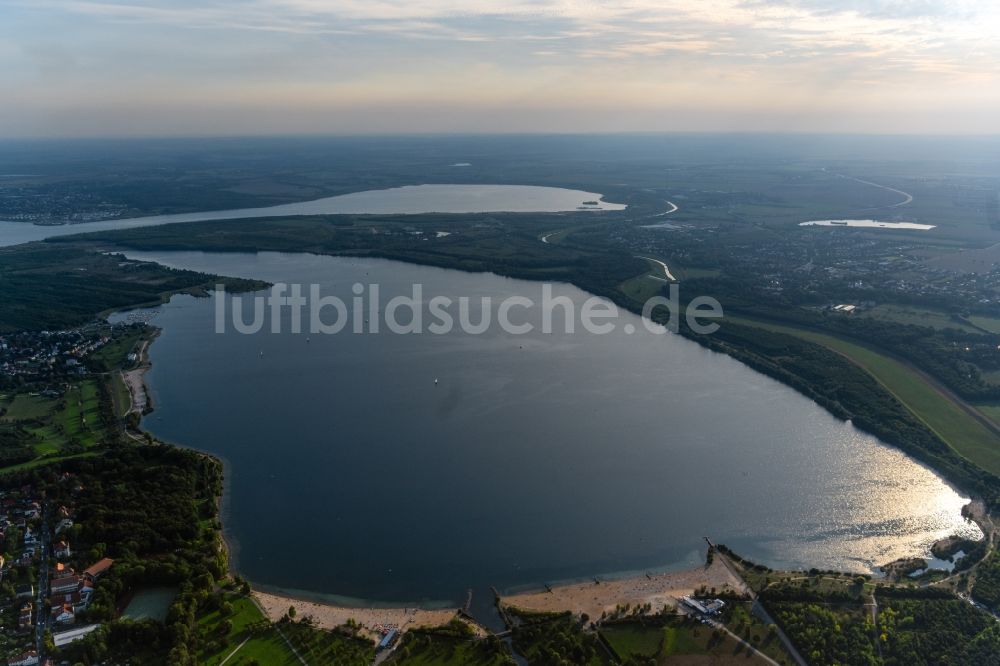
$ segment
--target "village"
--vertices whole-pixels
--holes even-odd
[[[0,647],[6,655],[6,663],[13,666],[32,666],[51,662],[44,658],[47,646],[61,647],[82,638],[101,625],[87,621],[87,613],[95,588],[104,574],[113,566],[113,560],[105,557],[91,558],[89,553],[74,553],[72,544],[81,527],[75,523],[73,507],[63,505],[52,507],[30,486],[0,491],[0,541],[4,554],[0,556]],[[67,484],[72,494],[82,490],[74,476],[66,473],[59,482]]]

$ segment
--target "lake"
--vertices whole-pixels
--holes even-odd
[[[266,207],[223,210],[153,216],[66,225],[36,225],[28,223],[0,221],[0,246],[19,244],[54,236],[186,222],[284,216],[342,214],[396,214],[518,212],[561,212],[582,210],[605,211],[623,210],[627,206],[602,201],[602,194],[552,187],[513,185],[463,185],[437,184],[409,186],[380,190],[370,190],[314,200]]]
[[[895,229],[902,230],[930,230],[935,228],[935,225],[931,225],[908,222],[886,222],[869,219],[862,220],[858,219],[850,220],[822,220],[810,221],[799,223],[799,226],[821,226],[844,227],[869,228]]]
[[[966,499],[930,470],[831,415],[798,393],[732,359],[677,336],[649,333],[639,318],[623,312],[614,334],[507,334],[493,328],[480,335],[294,334],[284,317],[282,333],[215,333],[214,300],[176,295],[154,320],[163,331],[151,348],[152,369],[147,376],[156,410],[142,422],[158,438],[218,454],[228,465],[224,520],[239,571],[262,588],[333,599],[393,602],[463,601],[469,587],[488,605],[490,584],[502,590],[591,576],[695,565],[704,560],[704,535],[775,567],[814,567],[866,571],[896,558],[927,555],[930,542],[954,533],[977,538],[982,532],[959,515]],[[353,283],[379,283],[383,302],[421,283],[425,300],[435,295],[539,298],[540,283],[377,260],[294,254],[129,253],[131,257],[189,269],[289,283],[315,284],[350,303]],[[580,304],[588,295],[568,285],[554,285],[553,292]],[[524,309],[516,318],[537,323],[538,313]]]

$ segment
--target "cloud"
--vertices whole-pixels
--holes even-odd
[[[18,92],[17,104],[23,104],[25,118],[43,107],[124,104],[140,109],[182,98],[235,111],[270,102],[338,110],[370,108],[382,104],[402,108],[529,108],[530,101],[553,111],[561,104],[577,115],[585,105],[622,109],[619,118],[635,118],[632,108],[669,109],[690,115],[760,114],[794,105],[797,113],[808,114],[808,104],[823,104],[827,117],[856,99],[891,114],[896,98],[940,110],[942,94],[968,105],[1000,88],[1000,9],[991,1],[871,0],[543,0],[1,0],[5,8],[0,31],[5,67],[0,69],[0,84]]]

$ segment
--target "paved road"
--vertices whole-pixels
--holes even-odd
[[[48,596],[49,556],[50,550],[49,508],[47,504],[43,505],[40,547],[41,551],[39,563],[39,569],[35,634],[36,640],[36,650],[39,656],[39,663],[44,663],[45,659],[44,642],[45,631],[49,628],[50,618],[49,610],[44,601]]]
[[[671,214],[677,211],[680,208],[673,202],[669,201],[665,201],[666,204],[670,206],[670,208],[663,212],[639,218],[631,218],[623,221],[626,222],[631,222],[641,220],[653,219]],[[541,242],[545,244],[549,244],[549,238],[559,233],[564,230],[558,230],[556,231],[550,232],[540,237]]]
[[[781,666],[778,662],[773,659],[759,650],[732,631],[722,623],[713,620],[708,623],[711,627],[725,632],[735,640],[742,646],[750,651],[763,660],[774,666]]]
[[[662,268],[666,278],[661,278],[669,281],[677,281],[670,271],[668,266],[662,261],[653,258],[642,256],[635,255],[636,257],[642,259],[658,264]],[[657,275],[652,277],[658,277]]]
[[[750,586],[745,585],[752,601],[751,611],[761,619],[766,624],[775,626],[777,635],[788,653],[799,666],[809,666],[795,646],[758,600],[757,595]],[[709,544],[715,551],[715,557],[721,558],[726,567],[739,579],[743,580],[741,573],[725,554],[716,548],[706,537]]]
[[[842,174],[836,174],[840,177],[854,181],[863,184],[886,190],[895,193],[902,195],[904,199],[896,203],[861,210],[875,210],[889,208],[897,208],[908,204],[913,201],[913,196],[907,192],[869,181]]]

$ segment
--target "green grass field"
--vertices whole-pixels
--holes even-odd
[[[64,451],[68,452],[98,445],[108,434],[100,416],[100,400],[98,379],[88,379],[69,388],[61,398],[51,398],[38,395],[18,394],[2,405],[8,410],[1,421],[23,425],[28,432],[36,438],[35,449],[38,456],[54,456]]]
[[[722,271],[718,270],[693,267],[671,267],[671,271],[681,279],[712,278],[722,275]]]
[[[248,626],[266,620],[263,614],[251,598],[232,595],[229,599],[233,611],[225,617],[217,610],[198,618],[199,633],[204,637],[219,636],[221,646],[211,645],[198,651],[197,662],[206,666],[218,665],[249,637]],[[300,663],[276,629],[272,627],[251,637],[225,664],[229,665],[246,664],[255,659],[260,664],[281,666],[286,665],[290,666]],[[226,619],[230,624],[229,630],[224,636],[220,636],[222,624]]]
[[[23,463],[8,466],[0,470],[0,474],[5,474],[23,471],[37,467],[72,459],[91,457],[97,455],[99,451],[89,451],[81,453],[73,454],[62,456],[56,456],[40,458]]]
[[[129,353],[136,350],[139,342],[147,333],[142,330],[129,330],[126,334],[112,340],[101,348],[93,352],[88,358],[89,365],[99,371],[107,371],[112,369],[128,367],[127,357]]]
[[[829,335],[788,326],[732,317],[731,320],[742,324],[793,335],[829,348],[846,356],[863,368],[943,440],[962,456],[991,473],[1000,475],[1000,438],[902,363],[860,345]]]
[[[1000,318],[996,318],[980,316],[970,316],[968,318],[971,323],[980,328],[989,331],[993,333],[1000,334]]]
[[[114,408],[115,414],[119,417],[124,417],[131,407],[131,395],[122,375],[119,371],[111,372],[112,392],[112,396],[114,403]]]
[[[321,666],[327,664],[336,664],[346,666],[367,666],[372,663],[375,657],[375,647],[372,641],[312,627],[302,622],[291,622],[280,625],[280,631],[291,643],[300,656],[311,666]]]
[[[42,418],[48,415],[53,409],[55,401],[39,395],[19,394],[11,397],[7,396],[7,401],[2,405],[8,410],[1,420],[12,422]]]
[[[995,421],[1000,422],[1000,405],[984,405],[980,404],[982,405],[977,405],[977,409],[985,414],[991,418]]]
[[[657,664],[682,663],[687,660],[697,663],[728,664],[760,664],[765,662],[757,654],[748,653],[747,649],[726,633],[698,623],[677,619],[668,622],[665,626],[645,625],[638,622],[628,622],[611,624],[601,628],[601,635],[623,661],[635,660],[639,663],[646,663],[650,660]]]
[[[979,332],[976,328],[955,319],[943,312],[929,309],[907,306],[885,304],[877,306],[865,312],[862,316],[885,321],[890,321],[906,325],[913,325],[929,327],[940,330],[951,328],[973,333]]]
[[[39,455],[53,454],[70,445],[80,445],[84,447],[92,447],[100,441],[105,434],[99,411],[100,407],[97,380],[87,380],[70,388],[61,399],[49,399],[49,410],[41,425],[28,429],[42,439],[36,448]]]
[[[511,663],[502,656],[482,649],[473,642],[439,637],[435,637],[429,642],[419,645],[412,643],[400,648],[388,662],[394,666],[506,666]]]
[[[624,282],[619,285],[619,289],[630,298],[638,303],[644,303],[649,299],[661,293],[661,291],[666,283],[660,280],[655,279],[648,274],[645,274],[631,279]]]

